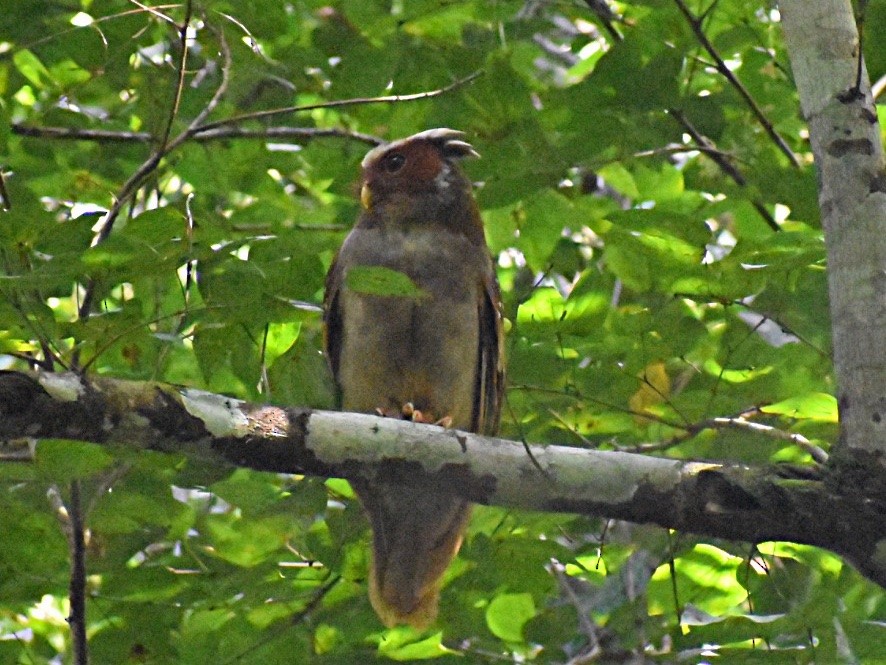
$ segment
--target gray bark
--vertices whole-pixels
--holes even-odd
[[[881,134],[867,73],[861,59],[858,34],[850,0],[781,0],[780,7],[786,42],[804,116],[809,126],[811,146],[819,173],[819,200],[827,247],[829,291],[841,426],[841,445],[867,455],[866,461],[886,473],[886,172]]]
[[[251,404],[228,397],[155,383],[79,377],[71,373],[34,375],[0,372],[0,452],[3,458],[27,458],[36,439],[65,438],[190,455],[202,464],[233,464],[271,472],[364,478],[453,491],[474,502],[547,511],[569,512],[655,524],[692,533],[755,543],[778,540],[817,545],[844,555],[869,577],[886,587],[886,486],[875,468],[847,465],[827,469],[740,465],[667,459],[630,453],[597,451],[553,445],[537,446],[376,416]]]

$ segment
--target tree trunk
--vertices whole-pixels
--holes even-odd
[[[852,457],[852,464],[871,465],[886,474],[886,173],[880,127],[861,53],[857,28],[850,0],[783,0],[779,3],[787,46],[803,112],[809,126],[810,140],[819,175],[819,201],[827,248],[829,292],[841,427],[839,458]]]

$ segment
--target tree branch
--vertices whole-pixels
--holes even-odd
[[[272,139],[292,139],[309,140],[329,137],[351,139],[373,146],[380,145],[384,141],[379,137],[342,128],[321,128],[280,126],[257,129],[249,129],[238,127],[220,127],[216,129],[204,131],[191,137],[191,141],[202,142],[242,138],[263,140]],[[137,132],[27,125],[20,123],[13,123],[10,128],[13,134],[38,138],[62,140],[82,140],[103,143],[125,142],[154,143],[158,140],[153,134],[146,132]],[[683,151],[695,148],[683,147]]]
[[[64,374],[0,372],[0,440],[8,451],[29,446],[34,438],[67,438],[184,454],[205,463],[232,464],[272,472],[364,478],[455,490],[474,502],[546,511],[578,513],[659,525],[688,532],[754,543],[780,539],[820,546],[845,556],[869,577],[886,587],[886,563],[876,553],[886,548],[886,481],[875,472],[865,475],[865,463],[844,459],[819,474],[812,468],[796,474],[786,467],[689,461],[551,445],[528,445],[530,455],[521,443],[376,416],[251,404],[225,396],[160,384]]]
[[[69,548],[71,558],[69,588],[70,613],[68,620],[71,630],[75,663],[79,665],[87,665],[89,661],[87,638],[86,597],[86,585],[87,581],[86,562],[85,526],[83,520],[80,480],[73,480],[70,484],[70,500],[66,505],[69,522]]]
[[[158,166],[165,155],[172,151],[187,139],[190,128],[170,141],[170,136],[173,123],[177,115],[183,89],[188,52],[188,32],[190,25],[192,7],[190,0],[185,2],[185,16],[181,25],[176,25],[180,39],[181,55],[178,65],[178,75],[171,108],[166,121],[159,146],[153,150],[150,156],[127,180],[121,188],[116,199],[105,216],[94,241],[94,246],[103,243],[109,236],[122,209]],[[93,301],[98,284],[94,278],[90,278],[85,288],[84,296],[78,308],[78,317],[83,320],[88,319],[92,311]],[[217,102],[220,95],[226,89],[230,62],[230,56],[222,39],[226,62],[222,70],[222,82],[207,107]],[[79,363],[79,353],[75,349],[72,364],[76,367]]]
[[[350,106],[383,103],[398,103],[430,99],[447,93],[471,82],[481,75],[483,71],[477,71],[444,87],[431,91],[402,95],[394,95],[336,100],[311,104],[292,106],[266,110],[234,116],[199,126],[194,129],[195,135],[221,127],[240,123],[245,121],[322,109],[337,108]]]
[[[800,164],[796,156],[765,115],[751,95],[741,82],[730,69],[705,34],[702,25],[703,20],[692,13],[683,0],[673,0],[686,20],[697,40],[714,61],[717,70],[736,90],[745,101],[749,108],[760,124],[782,153],[786,155],[793,167],[799,168]]]
[[[717,150],[715,145],[695,128],[682,111],[675,109],[669,109],[668,112],[692,138],[701,151],[713,160],[725,175],[742,188],[747,186],[747,181],[741,172],[732,164],[727,156],[721,151]],[[780,226],[758,198],[750,202],[770,228],[776,231],[781,231]]]

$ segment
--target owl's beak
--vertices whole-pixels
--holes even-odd
[[[367,210],[371,209],[372,199],[372,195],[368,183],[364,183],[361,188],[360,195],[360,201],[363,208]]]

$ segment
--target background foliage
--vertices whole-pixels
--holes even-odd
[[[0,11],[0,163],[5,211],[0,214],[0,364],[78,366],[119,377],[182,383],[257,401],[332,406],[329,380],[320,350],[322,277],[358,209],[352,188],[372,136],[390,140],[438,125],[463,129],[484,159],[468,164],[499,266],[508,321],[509,390],[503,434],[512,438],[751,463],[810,461],[807,453],[779,433],[798,434],[827,449],[837,434],[822,237],[816,204],[815,176],[774,7],[763,0],[689,4],[712,48],[706,51],[676,0],[612,3],[622,19],[610,30],[587,3],[564,1],[214,1],[147,8],[133,2],[12,0]],[[96,663],[354,663],[376,655],[401,660],[437,657],[455,662],[705,661],[718,656],[733,662],[874,662],[883,652],[884,593],[827,552],[790,544],[712,542],[655,528],[577,517],[479,508],[445,589],[438,628],[423,634],[407,629],[382,630],[366,600],[368,528],[346,482],[196,468],[171,455],[112,456],[91,446],[42,441],[34,464],[0,463],[0,662],[55,662],[70,650],[67,626],[68,549],[60,507],[72,478],[82,482],[87,523],[90,651]],[[254,118],[226,126],[252,131],[249,136],[175,138],[197,124],[283,107],[440,89],[476,72],[478,79],[424,100],[357,104]],[[886,74],[885,4],[869,3],[865,50],[873,80]],[[116,201],[120,212],[108,236],[95,240]],[[762,434],[743,427],[739,415],[770,428]],[[280,127],[307,129],[302,137],[281,136]],[[47,126],[71,129],[67,138],[47,135]],[[185,58],[179,29],[190,17]]]

